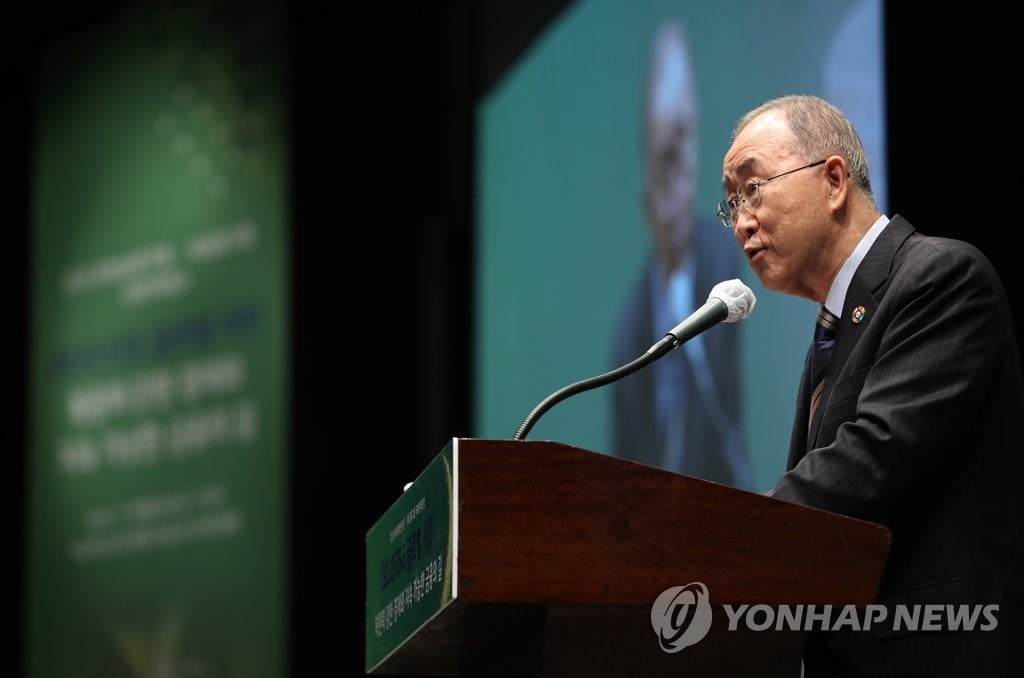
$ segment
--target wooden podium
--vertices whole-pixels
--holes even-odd
[[[375,675],[565,676],[799,676],[804,627],[773,626],[768,617],[780,606],[864,606],[874,601],[891,537],[885,527],[555,442],[454,438],[367,534],[366,671]],[[711,626],[698,642],[675,652],[663,650],[652,622],[652,605],[665,590],[697,582],[704,586],[712,606]],[[760,614],[737,618],[739,605],[760,606]]]

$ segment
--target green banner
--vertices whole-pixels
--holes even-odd
[[[452,514],[453,498],[453,445],[449,443],[366,534],[366,669],[368,673],[452,600],[453,532]]]
[[[287,619],[285,566],[287,394],[286,151],[281,79],[283,56],[280,8],[264,4],[239,14],[227,4],[186,2],[127,12],[47,45],[37,55],[32,257],[31,396],[27,659],[29,676],[196,676],[255,677],[284,675]]]

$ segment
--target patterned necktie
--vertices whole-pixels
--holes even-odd
[[[837,324],[838,318],[822,306],[817,317],[810,357],[810,369],[809,373],[812,392],[808,425],[813,420],[823,389],[824,376],[835,342]]]

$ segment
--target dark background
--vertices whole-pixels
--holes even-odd
[[[288,8],[291,158],[292,384],[290,673],[294,675],[363,675],[364,610],[363,539],[366,530],[450,437],[472,435],[472,355],[475,102],[568,2],[433,1],[401,3],[296,3]],[[991,2],[959,3],[949,9],[891,1],[885,6],[889,205],[926,233],[962,238],[976,244],[997,265],[1016,309],[1024,297],[1018,289],[1021,198],[1016,183],[1019,114],[1009,102],[1018,84],[1013,23]],[[9,675],[22,675],[27,424],[28,269],[32,112],[32,46],[140,2],[104,1],[77,7],[53,5],[15,10],[5,22],[3,49],[6,253],[7,414],[4,418],[8,572]],[[722,35],[756,59],[772,59],[772,50],[784,48],[784,36],[732,36],[724,26]]]

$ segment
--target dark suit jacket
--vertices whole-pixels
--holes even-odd
[[[880,523],[891,528],[892,542],[877,600],[885,604],[999,604],[996,630],[897,633],[888,624],[872,631],[822,635],[811,639],[806,654],[807,676],[1024,676],[1020,647],[1024,642],[1024,626],[1021,622],[1024,529],[1024,385],[1008,302],[995,270],[981,253],[967,243],[923,236],[898,214],[891,220],[856,271],[842,309],[834,353],[825,376],[825,388],[814,421],[808,422],[808,392],[801,388],[786,471],[770,494],[776,497]],[[854,310],[862,309],[863,321],[854,323]]]
[[[612,384],[612,452],[618,456],[661,467],[666,431],[658,424],[656,394],[656,372],[676,366],[683,377],[677,387],[689,390],[684,411],[677,413],[685,421],[684,466],[672,470],[741,487],[750,485],[749,461],[742,436],[739,327],[731,324],[714,326],[701,336],[716,393],[700,393],[683,345],[656,362]],[[651,285],[653,260],[649,259],[636,282],[617,327],[613,347],[613,366],[620,367],[639,357],[673,327],[667,325],[657,336],[652,329],[654,313]],[[719,226],[708,221],[699,221],[695,228],[694,310],[705,302],[708,294],[717,283],[738,277],[738,251],[731,237]]]

